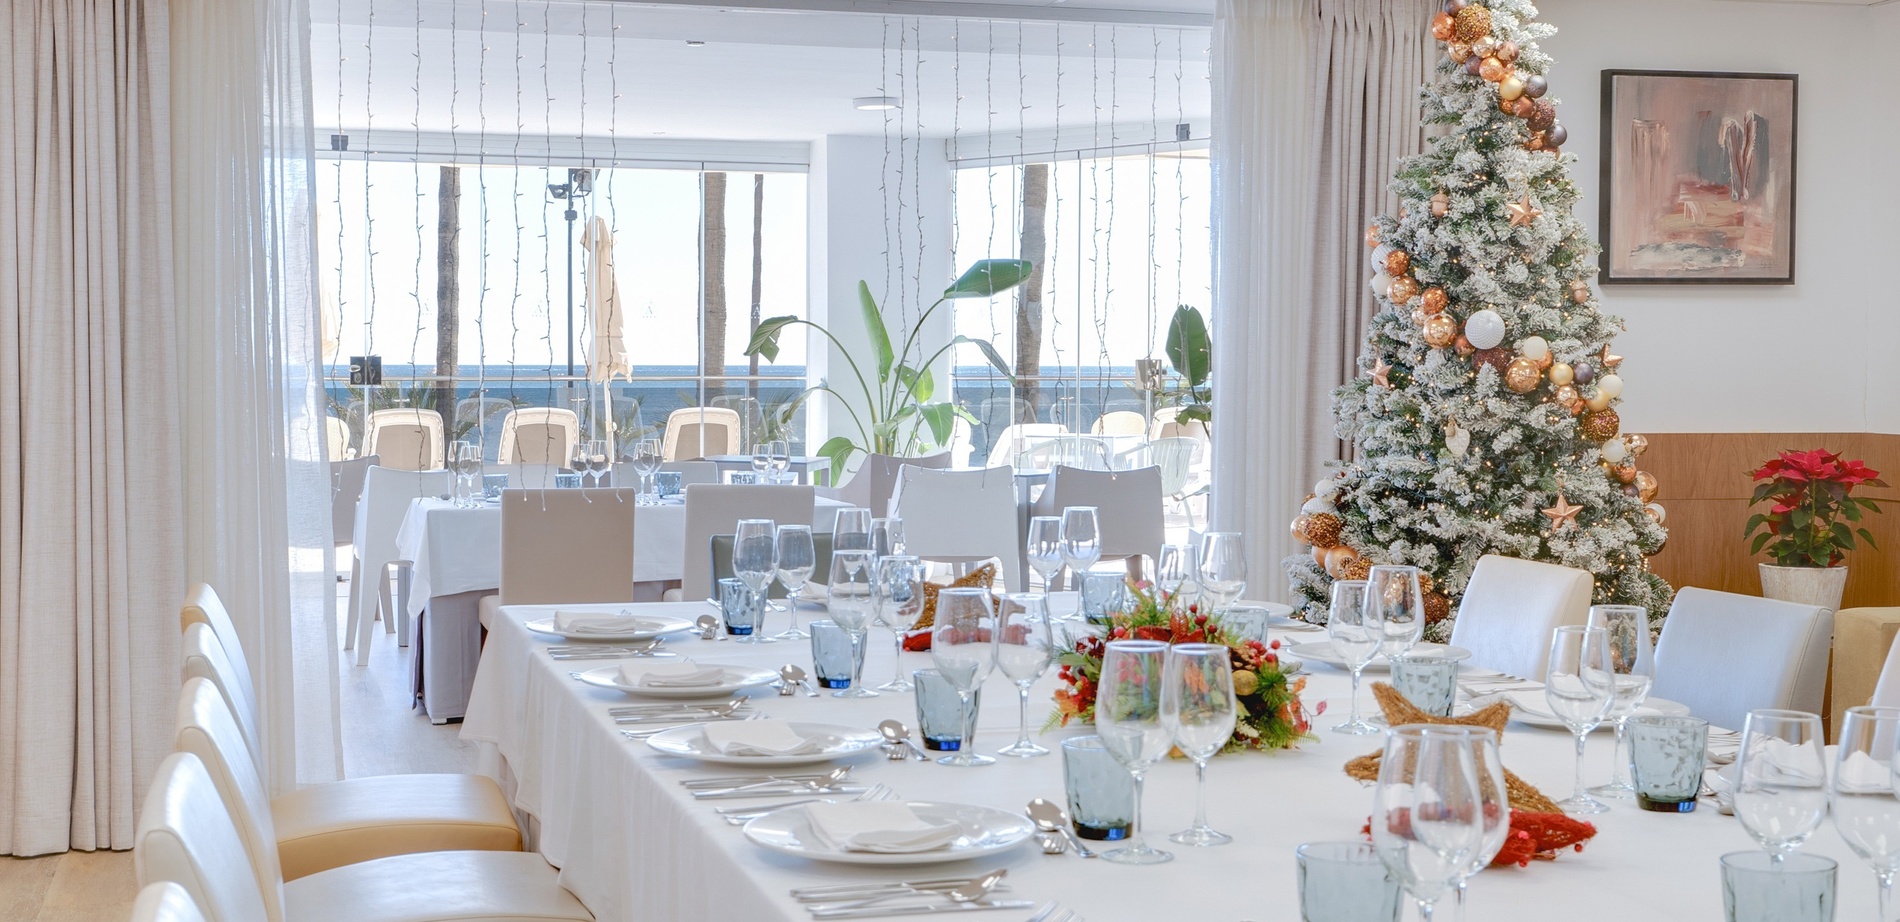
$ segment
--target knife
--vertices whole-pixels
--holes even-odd
[[[887,904],[844,910],[815,910],[812,914],[815,919],[838,919],[869,918],[885,916],[1032,908],[1037,904],[1032,900],[987,901],[970,903],[931,903],[891,905]]]

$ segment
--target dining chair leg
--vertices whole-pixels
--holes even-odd
[[[381,569],[381,577],[379,583],[379,604],[378,615],[384,623],[386,632],[394,632],[394,615],[395,607],[392,595],[392,584],[386,563]]]
[[[385,564],[364,565],[360,578],[366,581],[372,581],[377,585],[364,585],[355,616],[356,626],[356,662],[358,666],[368,666],[371,639],[374,623],[381,600],[387,598],[388,586],[387,568]]]
[[[396,597],[395,616],[387,627],[396,634],[398,645],[406,648],[409,644],[409,605],[412,571],[411,565],[407,563],[398,563],[396,569]]]
[[[343,650],[347,651],[354,650],[356,645],[357,629],[361,605],[360,595],[364,582],[362,560],[352,553],[350,584],[350,590],[348,598]]]

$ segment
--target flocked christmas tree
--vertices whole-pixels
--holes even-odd
[[[1636,468],[1645,440],[1619,432],[1620,360],[1609,346],[1622,321],[1599,312],[1589,280],[1595,272],[1597,247],[1571,212],[1578,195],[1566,172],[1576,158],[1560,150],[1567,138],[1545,78],[1552,61],[1535,43],[1555,32],[1526,0],[1448,1],[1430,26],[1446,53],[1421,95],[1426,121],[1447,128],[1425,153],[1402,160],[1391,187],[1403,204],[1398,216],[1381,216],[1367,231],[1379,309],[1367,334],[1361,376],[1334,392],[1338,431],[1356,449],[1315,490],[1292,529],[1312,552],[1288,558],[1286,567],[1309,620],[1323,620],[1332,578],[1361,578],[1372,564],[1413,564],[1429,577],[1427,637],[1447,638],[1451,616],[1479,557],[1491,554],[1558,563],[1594,574],[1596,602],[1641,605],[1660,616],[1672,592],[1646,565],[1666,539],[1654,478]]]

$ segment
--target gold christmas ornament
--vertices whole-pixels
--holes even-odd
[[[1440,192],[1433,195],[1431,199],[1431,212],[1436,217],[1443,218],[1449,213],[1450,199],[1448,193]]]
[[[1387,293],[1389,300],[1396,305],[1404,305],[1419,293],[1420,285],[1409,276],[1396,278],[1388,289]]]
[[[1520,118],[1528,118],[1534,111],[1534,100],[1527,95],[1522,95],[1514,100],[1502,101],[1501,105],[1507,113]]]
[[[1509,74],[1509,67],[1494,57],[1484,57],[1480,64],[1479,76],[1488,82],[1495,83],[1499,82]]]
[[[1532,202],[1529,192],[1528,190],[1520,201],[1507,203],[1510,225],[1514,227],[1522,227],[1531,225],[1543,213]]]
[[[1437,314],[1443,311],[1448,304],[1449,298],[1444,289],[1437,287],[1425,288],[1421,295],[1421,309],[1427,314]]]
[[[1536,388],[1542,380],[1542,374],[1535,361],[1520,357],[1511,361],[1504,374],[1504,383],[1509,390],[1521,394],[1528,393]]]
[[[1468,43],[1453,41],[1446,46],[1447,57],[1455,63],[1462,64],[1471,56],[1471,50]]]
[[[1473,53],[1481,58],[1492,57],[1497,50],[1498,42],[1493,38],[1486,36],[1471,43]]]
[[[1458,334],[1458,323],[1447,314],[1437,313],[1427,317],[1423,325],[1423,335],[1426,342],[1434,348],[1445,348],[1453,345]]]
[[[1610,406],[1613,398],[1600,387],[1591,392],[1591,394],[1584,400],[1589,409],[1593,411],[1606,411]]]
[[[1466,336],[1460,332],[1454,343],[1454,347],[1458,355],[1467,357],[1476,352],[1476,347],[1472,345]]]
[[[1646,436],[1639,434],[1628,434],[1623,437],[1623,443],[1630,457],[1641,456],[1647,449],[1649,444]]]
[[[1515,74],[1510,74],[1502,78],[1499,82],[1499,98],[1508,102],[1513,102],[1523,96],[1524,88],[1524,83],[1521,77]]]
[[[1359,559],[1357,552],[1350,548],[1342,545],[1327,549],[1324,566],[1328,574],[1336,579],[1344,578],[1345,568],[1355,560]]]
[[[1635,474],[1634,483],[1637,488],[1639,500],[1646,504],[1653,502],[1657,495],[1659,488],[1659,483],[1652,473],[1645,471],[1640,471]]]
[[[1583,403],[1577,388],[1572,385],[1567,384],[1557,387],[1553,399],[1562,407],[1573,415],[1580,413],[1583,408]]]
[[[1422,593],[1429,593],[1434,591],[1435,586],[1435,582],[1431,576],[1421,570],[1418,574],[1419,587]]]
[[[1376,224],[1369,225],[1364,238],[1366,245],[1370,248],[1376,248],[1380,243],[1380,235],[1379,226]]]
[[[1644,513],[1654,522],[1659,525],[1663,524],[1666,519],[1666,510],[1661,504],[1655,503],[1648,503],[1644,509]]]
[[[1389,389],[1393,386],[1389,379],[1390,372],[1394,369],[1382,357],[1370,373],[1371,379],[1380,387]]]
[[[1396,278],[1407,274],[1411,264],[1409,254],[1401,250],[1393,250],[1386,256],[1385,265],[1386,272]]]
[[[1588,283],[1582,279],[1576,279],[1571,282],[1568,291],[1571,302],[1578,304],[1586,303],[1590,297],[1590,289]]]
[[[1323,569],[1325,565],[1326,554],[1328,549],[1316,546],[1312,547],[1312,554],[1316,565]]]
[[[1307,541],[1317,548],[1329,549],[1339,547],[1342,525],[1337,515],[1323,512],[1309,515],[1305,530]]]
[[[1348,580],[1364,580],[1368,578],[1370,569],[1373,564],[1370,560],[1362,556],[1356,556],[1342,567],[1342,578]]]
[[[1611,354],[1609,345],[1606,343],[1601,350],[1600,359],[1600,363],[1603,369],[1608,370],[1617,368],[1623,360],[1622,356]]]
[[[1620,484],[1629,484],[1635,482],[1639,472],[1633,463],[1626,461],[1622,463],[1614,464],[1610,468],[1613,478]]]
[[[1434,15],[1430,29],[1434,38],[1441,42],[1450,40],[1454,34],[1454,20],[1452,15],[1441,10]]]
[[[1453,37],[1459,42],[1470,44],[1489,37],[1492,29],[1492,17],[1488,8],[1474,4],[1459,10],[1454,19]]]
[[[1620,419],[1614,409],[1593,410],[1583,415],[1580,425],[1580,433],[1590,441],[1607,441],[1617,436],[1620,425]]]
[[[1574,379],[1574,368],[1567,363],[1559,362],[1554,362],[1548,370],[1548,376],[1553,385],[1567,385],[1572,383]]]
[[[1519,49],[1515,42],[1507,40],[1499,43],[1495,56],[1507,64],[1512,64],[1519,55]]]
[[[1553,507],[1541,509],[1540,512],[1550,518],[1553,532],[1562,530],[1566,525],[1577,526],[1577,516],[1582,511],[1583,507],[1570,504],[1560,489]]]
[[[1414,324],[1422,327],[1426,320],[1430,315],[1425,312],[1422,307],[1414,307],[1409,316]]]
[[[1290,531],[1295,541],[1304,544],[1311,544],[1306,535],[1306,528],[1310,521],[1310,515],[1302,514],[1293,520]]]
[[[1451,606],[1449,598],[1442,593],[1426,591],[1422,598],[1427,624],[1434,624],[1449,618],[1451,614]],[[1421,573],[1421,583],[1424,578]]]

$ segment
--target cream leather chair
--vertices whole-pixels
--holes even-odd
[[[1105,413],[1092,424],[1091,433],[1099,435],[1147,436],[1149,428],[1148,422],[1139,411],[1117,410]]]
[[[685,489],[685,536],[681,598],[691,600],[711,598],[714,590],[711,565],[711,541],[714,536],[735,534],[737,521],[744,518],[768,518],[779,524],[810,524],[814,518],[815,489],[810,485],[757,485],[695,484]]]
[[[333,462],[350,460],[356,457],[352,443],[353,435],[347,422],[335,416],[326,416],[327,458]]]
[[[395,855],[448,850],[520,851],[522,838],[500,788],[484,776],[456,774],[374,776],[308,786],[274,799],[266,797],[263,781],[244,736],[219,690],[205,678],[192,678],[185,682],[176,713],[175,749],[201,758],[231,812],[257,867],[293,880],[338,867]]]
[[[535,852],[449,851],[401,855],[350,864],[284,883],[269,848],[260,867],[204,762],[194,753],[178,752],[163,760],[139,816],[134,858],[139,882],[147,886],[165,881],[178,884],[210,922],[549,922],[556,920],[592,921],[592,914],[558,883],[558,873]],[[275,838],[267,828],[249,832],[259,842]],[[268,810],[259,819],[268,823]]]
[[[181,608],[180,624],[181,632],[188,632],[193,624],[203,624],[211,632],[229,665],[228,673],[220,684],[229,683],[235,690],[231,697],[234,709],[240,706],[255,714],[255,704],[258,700],[242,640],[228,610],[213,587],[199,582],[191,587]],[[256,738],[254,715],[249,724]]]
[[[1182,437],[1192,438],[1206,444],[1209,440],[1209,433],[1205,423],[1195,419],[1184,423],[1179,420],[1182,407],[1167,407],[1156,410],[1150,424],[1149,435],[1151,439]]]
[[[1657,642],[1652,696],[1688,704],[1692,714],[1720,727],[1740,729],[1748,711],[1770,707],[1822,714],[1834,613],[1824,608],[1691,587],[1678,590]]]
[[[693,460],[711,456],[739,454],[742,449],[743,429],[739,414],[734,410],[717,407],[684,407],[669,413],[662,445],[664,461]]]
[[[353,553],[349,610],[345,630],[345,650],[355,649],[358,667],[368,665],[371,628],[380,611],[387,632],[396,632],[398,624],[406,624],[405,600],[392,598],[389,565],[407,563],[401,560],[395,540],[413,499],[450,493],[452,477],[447,470],[418,472],[379,466],[366,469],[363,491],[357,507],[352,541]],[[407,644],[406,633],[398,642]]]
[[[413,408],[388,408],[372,412],[368,417],[362,455],[378,454],[385,460],[383,466],[399,470],[420,471],[440,470],[444,467],[445,442],[442,416],[432,410]]]
[[[907,466],[901,469],[897,492],[892,501],[892,512],[904,520],[907,553],[932,561],[970,565],[994,557],[1010,592],[1025,586],[1023,578],[1023,544],[1018,530],[1013,471],[1008,466],[966,471],[936,470]]]
[[[1450,643],[1473,651],[1468,665],[1542,682],[1555,627],[1587,624],[1594,583],[1592,576],[1583,570],[1495,555],[1481,556],[1469,580],[1456,617]]]
[[[253,761],[261,763],[264,750],[260,731],[256,721],[255,703],[236,679],[237,670],[227,656],[226,649],[206,624],[198,623],[185,627],[182,639],[182,679],[188,683],[195,679],[203,679],[215,687],[221,694],[227,708],[233,715]]]
[[[1870,700],[1865,703],[1876,706],[1893,707],[1900,707],[1900,637],[1896,637],[1895,642],[1890,644]],[[1836,707],[1840,706],[1841,702],[1836,701]],[[1850,702],[1849,706],[1856,704]]]
[[[562,466],[567,464],[580,437],[580,419],[574,411],[562,408],[529,407],[512,410],[504,418],[496,461],[502,464],[536,464]]]
[[[890,501],[894,494],[901,467],[908,466],[933,469],[945,469],[951,466],[951,452],[945,451],[928,456],[913,458],[905,458],[873,453],[866,457],[847,483],[838,489],[838,500],[871,510],[874,517],[883,517],[889,515]]]
[[[176,883],[166,881],[153,884],[142,889],[135,900],[130,918],[132,922],[205,922],[205,917],[185,889]]]
[[[1032,508],[1032,515],[1059,517],[1070,506],[1096,506],[1103,561],[1125,560],[1130,577],[1140,577],[1143,556],[1157,556],[1164,540],[1162,476],[1158,468],[1151,466],[1128,471],[1099,471],[1065,466],[1055,468],[1045,489]]]

